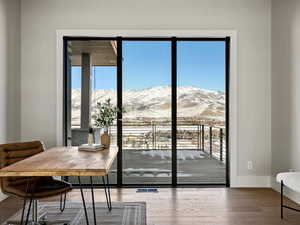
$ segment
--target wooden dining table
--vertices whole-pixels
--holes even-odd
[[[92,201],[94,220],[94,224],[96,225],[96,212],[95,207],[93,177],[102,177],[103,184],[105,191],[108,209],[112,209],[111,203],[109,179],[108,174],[113,162],[116,158],[118,151],[118,146],[111,146],[111,148],[93,152],[78,150],[78,147],[54,147],[6,167],[5,167],[0,170],[0,177],[20,177],[27,176],[32,177],[39,176],[37,177],[46,176],[60,176],[64,177],[71,176],[77,176],[83,204],[87,225],[89,225],[89,222],[86,205],[83,192],[83,186],[81,181],[81,177],[84,176],[90,177],[90,186],[92,197]],[[33,221],[35,224],[39,224],[38,208],[38,202],[36,199],[33,203]]]

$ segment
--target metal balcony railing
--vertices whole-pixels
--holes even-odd
[[[177,150],[196,150],[201,151],[208,155],[210,158],[214,158],[225,164],[226,162],[226,128],[221,126],[215,126],[200,124],[185,123],[187,124],[177,124]],[[150,150],[171,150],[172,146],[171,125],[170,123],[153,123],[149,124],[143,123],[139,123],[131,124],[123,123],[122,136],[123,134],[123,149],[129,150],[132,149],[140,149],[145,151]],[[117,143],[117,127],[113,125],[110,129],[110,133],[112,137],[111,143]]]

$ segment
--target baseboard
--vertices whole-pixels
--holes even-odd
[[[286,187],[284,189],[284,196],[290,199],[300,205],[300,193],[293,191],[290,189]],[[276,178],[275,177],[271,177],[271,185],[272,189],[276,190],[274,191],[280,192],[280,183],[276,182]]]
[[[250,188],[265,187],[271,187],[271,180],[270,176],[237,176],[234,183],[231,184],[231,187],[247,188],[252,187]]]
[[[1,201],[7,198],[6,194],[5,196],[0,190],[0,201]]]

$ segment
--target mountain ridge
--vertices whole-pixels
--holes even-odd
[[[225,93],[222,91],[217,91],[199,88],[194,86],[177,86],[177,116],[188,119],[189,118],[212,121],[216,121],[218,123],[224,123],[225,119]],[[163,118],[171,118],[171,86],[157,86],[138,90],[123,90],[123,105],[126,111],[123,115],[123,119],[127,119],[131,120],[136,118],[140,118],[140,120],[150,118],[156,119]],[[111,99],[112,104],[117,105],[117,95],[116,90],[108,90],[98,89],[92,91],[92,114],[95,110],[96,102],[102,102],[109,98]],[[80,89],[72,89],[72,124],[79,123],[80,113]]]

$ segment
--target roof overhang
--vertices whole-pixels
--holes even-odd
[[[117,46],[116,41],[104,40],[93,40],[85,41],[87,40],[81,41],[78,40],[74,41],[70,41],[69,44],[69,52],[71,56],[71,62],[72,66],[81,66],[81,57],[82,53],[87,53],[91,54],[92,61],[92,65],[95,66],[116,66],[117,64]]]

